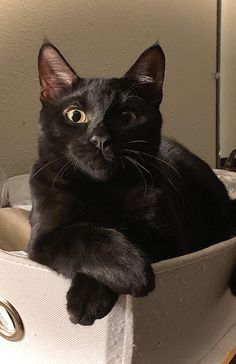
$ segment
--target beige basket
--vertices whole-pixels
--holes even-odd
[[[228,287],[228,280],[236,261],[236,237],[198,252],[158,263],[153,265],[156,277],[156,290],[145,298],[134,298],[122,295],[110,314],[90,327],[70,324],[66,310],[66,295],[70,282],[47,268],[29,260],[26,254],[7,252],[0,249],[0,296],[11,304],[9,311],[11,316],[15,317],[14,326],[2,307],[0,311],[0,332],[8,328],[8,333],[23,329],[23,338],[21,331],[14,342],[0,336],[0,362],[24,364],[164,364],[225,364],[236,350],[236,298],[232,296]]]

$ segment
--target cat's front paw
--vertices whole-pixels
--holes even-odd
[[[114,274],[114,270],[112,270],[110,279],[108,283],[109,288],[116,292],[120,294],[129,294],[135,297],[142,297],[146,296],[155,289],[155,277],[152,269],[150,264],[140,259],[137,265],[137,260],[133,260],[129,258],[129,262],[126,267],[122,267],[119,272],[115,272],[118,274]]]
[[[76,324],[78,323],[82,325],[92,325],[96,319],[100,319],[107,315],[111,310],[118,298],[118,294],[114,292],[107,287],[102,284],[94,279],[87,276],[83,274],[77,274],[74,278],[71,286],[67,294],[67,309],[72,323]]]
[[[145,264],[147,265],[144,265],[141,277],[141,279],[137,279],[137,280],[132,282],[131,285],[131,292],[132,296],[137,297],[142,297],[147,295],[152,291],[155,289],[155,276],[153,272],[152,268],[150,264]],[[139,276],[140,278],[140,274],[139,272]]]
[[[122,233],[112,229],[105,229],[103,240],[103,247],[104,251],[102,264],[94,271],[95,273],[94,277],[112,290],[120,294],[130,294],[136,297],[145,296],[155,288],[155,277],[150,263],[145,256],[143,252],[130,242],[127,239]]]

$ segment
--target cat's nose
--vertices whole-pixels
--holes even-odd
[[[111,140],[109,136],[101,136],[93,135],[90,139],[90,140],[96,147],[102,151],[106,148],[111,145]]]

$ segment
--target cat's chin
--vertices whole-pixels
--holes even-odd
[[[92,179],[98,181],[105,182],[111,180],[113,176],[113,174],[110,170],[106,169],[95,169],[97,170],[89,169],[88,171],[87,167],[85,170],[81,169],[84,174],[85,174]]]
[[[109,163],[98,163],[98,161],[95,161],[92,163],[85,164],[81,163],[77,163],[78,169],[84,174],[94,180],[103,182],[111,180],[114,174],[114,169],[115,171],[114,165],[113,165]]]
[[[112,178],[112,174],[108,172],[110,171],[100,170],[102,171],[97,171],[94,173],[88,174],[91,178],[97,181],[105,182],[111,180]]]

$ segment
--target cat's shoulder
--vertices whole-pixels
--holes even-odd
[[[199,158],[191,152],[184,146],[180,143],[175,140],[176,139],[166,137],[162,137],[161,140],[159,149],[158,156],[164,159],[165,160],[176,162],[183,160],[183,161],[192,160],[197,160],[201,158]]]
[[[190,151],[185,147],[173,139],[163,137],[161,140],[158,157],[164,162],[165,171],[169,172],[169,174],[182,183],[187,183],[192,186],[194,185],[196,189],[203,189],[208,191],[208,193],[214,195],[214,199],[218,200],[220,195],[222,197],[222,201],[228,201],[228,197],[226,189],[222,182],[219,180],[209,165],[199,157]]]
[[[206,162],[189,150],[184,146],[180,143],[173,139],[165,137],[162,137],[158,154],[158,157],[171,167],[173,168],[181,174],[185,175],[185,177],[191,178],[195,176],[198,180],[200,175],[201,176],[214,181],[216,177],[210,166]]]

